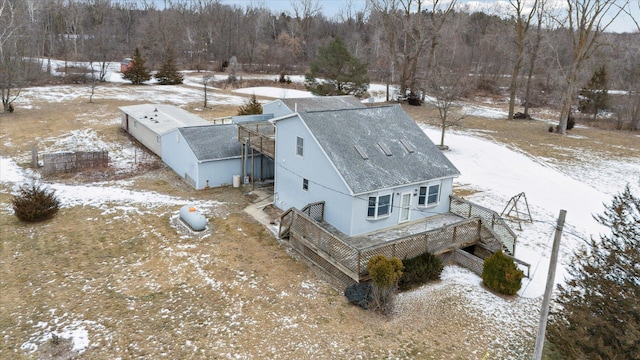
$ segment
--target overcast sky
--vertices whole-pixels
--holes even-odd
[[[350,4],[350,11],[352,14],[365,8],[367,0],[310,0],[317,1],[321,8],[321,12],[328,18],[333,18],[337,16],[344,15]],[[458,7],[463,7],[470,11],[481,11],[497,15],[509,13],[511,9],[509,4],[509,0],[457,0]],[[291,16],[294,12],[292,2],[301,2],[303,1],[287,0],[221,0],[221,3],[238,6],[242,8],[249,6],[255,6],[266,7],[277,12],[288,12]],[[628,15],[622,13],[612,24],[607,30],[614,32],[637,32],[636,25]],[[631,0],[630,8],[633,15],[640,23],[640,3],[636,0]],[[566,7],[566,0],[547,0],[548,8],[551,8],[553,4],[558,7]],[[170,4],[170,0],[145,0],[153,2],[161,8],[166,4]],[[433,0],[424,0],[423,5],[429,8]],[[534,0],[523,0],[527,3],[532,4]],[[440,0],[442,4],[452,0]],[[622,3],[626,0],[618,0]]]
[[[365,9],[366,4],[366,0],[318,0],[318,3],[321,7],[321,11],[327,18],[332,18],[341,14],[346,10],[348,2],[352,4],[351,13]],[[264,6],[278,12],[288,12],[293,15],[292,0],[222,0],[222,3],[244,7],[251,5],[258,6]],[[508,9],[509,3],[507,0],[458,0],[458,6],[464,6],[471,11],[482,11],[490,13],[498,13],[500,8],[504,9]],[[621,14],[608,30],[616,32],[633,32],[637,30],[632,20],[626,14]],[[637,3],[633,2],[632,9],[636,18],[640,20]],[[566,0],[548,0],[548,3],[557,2],[559,6],[566,6]],[[533,3],[533,0],[528,0],[529,3]],[[427,4],[432,2],[427,0]]]

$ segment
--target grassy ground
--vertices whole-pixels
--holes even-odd
[[[270,232],[242,211],[251,199],[242,190],[227,188],[194,192],[169,169],[158,166],[139,169],[120,176],[131,180],[131,190],[146,190],[188,199],[219,201],[208,215],[213,230],[207,238],[188,237],[170,222],[179,208],[169,205],[151,207],[141,203],[135,211],[113,204],[106,209],[83,205],[64,208],[51,220],[36,224],[22,224],[10,213],[11,191],[9,184],[0,184],[0,358],[24,359],[65,357],[94,359],[133,358],[284,358],[396,358],[465,359],[501,358],[532,346],[531,330],[518,330],[501,339],[499,322],[482,316],[466,303],[463,289],[438,284],[428,289],[422,301],[404,304],[396,315],[386,318],[351,306],[340,292],[318,278],[320,274],[295,258]],[[0,116],[0,153],[4,158],[29,159],[29,144],[86,127],[94,129],[102,141],[130,146],[131,142],[114,121],[119,117],[117,106],[131,104],[123,101],[101,101],[94,104],[77,101],[39,104],[37,108]],[[637,138],[632,134],[578,128],[571,138],[548,133],[546,123],[533,121],[506,121],[469,118],[460,126],[533,154],[560,160],[581,161],[582,151],[601,152],[609,156],[634,156],[640,149]],[[66,331],[86,331],[90,347],[80,355],[70,350],[70,342],[48,340],[52,334]],[[407,111],[419,121],[433,122],[434,113],[426,107],[406,107]],[[232,107],[222,107],[215,111],[207,111],[206,118],[233,114]],[[82,176],[54,178],[49,181],[73,183],[90,181]],[[537,306],[537,300],[512,303],[514,308]]]

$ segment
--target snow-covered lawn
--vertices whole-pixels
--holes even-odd
[[[437,287],[444,288],[464,284],[468,289],[459,293],[468,300],[466,305],[476,310],[480,316],[496,316],[497,311],[506,327],[505,338],[497,338],[491,349],[498,351],[500,341],[509,341],[507,332],[525,326],[529,335],[534,331],[540,298],[544,291],[552,239],[559,211],[564,208],[568,212],[561,247],[561,267],[557,273],[556,282],[562,282],[565,274],[562,267],[568,261],[571,253],[582,241],[607,230],[599,225],[591,216],[603,212],[604,204],[627,183],[635,193],[640,195],[640,161],[636,159],[594,159],[590,166],[584,166],[569,173],[561,165],[549,163],[546,159],[531,157],[507,146],[478,137],[472,133],[463,131],[447,131],[447,145],[452,149],[445,153],[462,174],[456,181],[458,186],[477,191],[466,198],[500,213],[511,197],[524,191],[529,202],[533,223],[522,223],[522,231],[516,230],[518,237],[516,257],[531,264],[531,279],[525,279],[518,298],[512,300],[510,305],[484,289],[479,278],[463,269],[452,267],[444,272],[442,281]],[[154,206],[183,204],[185,199],[149,191],[133,190],[128,181],[111,181],[98,183],[77,185],[49,183],[62,201],[63,207],[85,206],[97,208],[105,212],[115,211],[152,213]],[[188,73],[185,85],[181,87],[109,85],[95,91],[98,98],[171,103],[181,105],[201,101],[202,93],[197,80],[198,74]],[[68,101],[88,96],[89,89],[75,86],[50,86],[52,87],[24,89],[16,105],[24,110],[41,101]],[[14,159],[0,156],[0,185],[15,190],[18,185],[38,176],[29,170],[19,167]],[[73,338],[75,350],[83,351],[90,347],[91,335],[84,329],[93,327],[89,321],[79,320],[59,331],[60,337]],[[272,97],[304,97],[313,95],[306,92],[275,87],[255,87],[235,90],[236,93]],[[89,127],[56,139],[53,143],[80,146],[87,141],[100,143]],[[427,286],[413,292],[401,294],[398,299],[399,312],[408,311],[411,301],[422,301],[419,295],[432,290]],[[476,115],[491,118],[505,116],[501,111],[487,106],[468,105],[466,109]],[[213,104],[242,104],[247,97],[214,94],[209,101]],[[125,151],[114,151],[111,164],[116,167],[128,167],[134,155]],[[35,351],[41,339],[24,339],[22,350],[26,352]],[[494,355],[503,358],[518,358],[518,351],[530,352],[528,347],[514,349]],[[422,124],[423,131],[435,142],[439,141],[439,129]],[[192,200],[201,208],[212,209],[221,204],[213,200]],[[301,319],[280,319],[283,326],[295,327]],[[119,82],[115,65],[107,78],[112,82]],[[0,211],[10,212],[10,204],[0,204]],[[34,331],[48,324],[34,324]],[[377,93],[374,101],[380,101],[384,96]],[[11,139],[0,138],[9,147]],[[377,85],[375,89],[383,91],[384,87]],[[100,147],[108,148],[110,144],[104,143]]]

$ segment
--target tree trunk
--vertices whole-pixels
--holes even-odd
[[[513,119],[515,105],[515,101],[517,85],[518,80],[517,80],[520,70],[523,58],[522,54],[523,52],[523,48],[519,43],[518,48],[518,52],[511,76],[509,91],[509,105],[507,121]]]
[[[541,21],[538,22],[538,27],[536,30],[536,41],[532,53],[528,71],[526,88],[524,109],[524,113],[526,118],[530,117],[529,116],[530,101],[532,83],[532,79],[539,48],[542,36],[541,31]]]
[[[444,142],[446,127],[446,114],[442,119],[441,140],[440,143],[441,148],[442,147],[444,147]]]
[[[575,90],[575,84],[577,73],[577,64],[574,63],[571,67],[566,83],[566,88],[562,104],[560,115],[559,124],[556,132],[561,134],[566,135],[568,119],[573,101]]]

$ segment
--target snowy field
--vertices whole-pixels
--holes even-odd
[[[560,267],[557,272],[556,282],[562,282],[565,274],[563,267],[569,260],[572,251],[586,239],[608,231],[595,222],[592,216],[603,212],[603,204],[609,203],[613,194],[620,192],[627,183],[636,195],[640,197],[640,159],[602,159],[595,156],[589,166],[567,172],[561,165],[550,163],[546,159],[531,157],[517,150],[479,137],[469,132],[448,130],[447,145],[452,149],[444,153],[463,174],[454,182],[460,186],[478,191],[466,198],[500,213],[511,197],[522,192],[526,194],[534,223],[522,223],[522,230],[515,230],[518,237],[515,257],[531,264],[531,279],[525,279],[518,298],[513,301],[507,301],[486,292],[482,287],[480,278],[463,269],[449,266],[443,273],[443,281],[437,286],[443,288],[463,284],[471,287],[464,294],[472,305],[491,316],[498,312],[506,324],[513,324],[524,318],[529,333],[535,330],[537,314],[547,275],[550,251],[557,217],[561,209],[567,210],[567,218],[561,245]],[[63,207],[83,206],[99,208],[104,211],[121,210],[135,212],[150,212],[157,205],[181,205],[185,200],[158,193],[132,190],[126,180],[83,185],[49,184],[61,199]],[[186,73],[185,87],[165,87],[157,86],[135,87],[120,86],[96,91],[96,98],[124,99],[181,105],[201,101],[202,93],[198,74]],[[27,110],[40,100],[59,101],[87,97],[89,90],[71,86],[54,86],[43,88],[25,88],[15,106]],[[240,105],[246,101],[246,95],[254,94],[265,97],[305,97],[313,95],[303,91],[283,89],[276,86],[236,89],[237,96],[216,94],[209,100],[213,104],[225,104]],[[0,155],[0,182],[13,189],[38,175],[17,165],[17,160]],[[92,336],[86,331],[90,324],[74,324],[58,335],[73,339],[75,349],[81,351],[89,348]],[[51,140],[52,144],[70,143],[81,150],[85,141],[101,141],[94,138],[90,127]],[[129,166],[132,156],[127,149],[109,149],[114,168]],[[489,106],[468,105],[468,110],[475,115],[493,119],[506,116],[502,112]],[[398,299],[398,311],[403,311],[411,299],[433,291],[427,286],[412,292],[401,294]],[[43,338],[25,339],[22,350],[29,352],[35,351]],[[439,129],[421,124],[426,134],[435,142],[439,141]],[[107,77],[111,85],[122,82],[115,63]],[[219,205],[215,202],[195,200],[195,204],[204,209],[211,209]],[[378,102],[384,99],[383,86],[375,86],[376,94],[373,101]],[[503,358],[518,358],[517,348],[511,353],[502,353]],[[34,333],[43,334],[42,328],[47,324],[34,324]],[[9,204],[0,204],[0,211],[9,211]],[[106,149],[110,144],[101,144]]]

